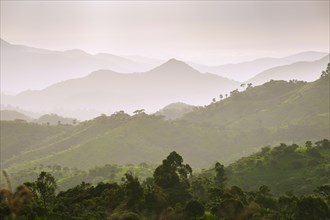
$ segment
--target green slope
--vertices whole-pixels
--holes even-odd
[[[270,187],[274,193],[281,193],[293,190],[295,194],[303,194],[310,193],[320,185],[330,184],[329,176],[330,166],[330,147],[329,140],[325,140],[323,141],[319,141],[316,146],[309,147],[294,145],[288,145],[282,144],[274,148],[265,147],[260,151],[248,157],[242,158],[229,166],[226,170],[230,185],[237,185],[248,191],[257,190],[260,185],[266,185]]]
[[[29,139],[21,139],[21,134],[17,133],[16,140],[3,141],[1,136],[1,143],[6,151],[11,145],[17,156],[5,160],[4,167],[19,168],[41,164],[57,164],[82,169],[86,169],[107,164],[124,164],[131,163],[136,164],[142,162],[157,163],[171,151],[175,150],[183,156],[193,167],[205,167],[216,160],[228,164],[239,158],[250,154],[269,144],[277,144],[281,142],[292,143],[302,143],[306,140],[316,141],[325,138],[329,139],[329,77],[324,77],[312,83],[296,82],[272,81],[261,86],[249,88],[243,92],[235,93],[230,97],[202,108],[195,110],[187,115],[181,120],[166,120],[161,116],[141,114],[130,116],[123,112],[119,112],[111,116],[101,116],[90,121],[83,122],[76,126],[58,126],[65,128],[65,132],[46,138],[36,130],[36,134],[41,136],[29,144],[29,152],[22,152],[21,148],[16,149],[13,141],[29,142]],[[42,126],[39,128],[52,128],[57,126]]]
[[[69,131],[72,128],[69,126],[49,126],[41,125],[33,123],[29,123],[22,121],[0,121],[0,130],[1,162],[1,166],[5,164],[8,161],[14,158],[18,158],[27,151],[40,147],[49,142],[55,141],[58,137]]]
[[[184,118],[189,121],[206,126],[215,126],[230,129],[234,129],[251,130],[251,128],[266,128],[273,127],[275,128],[290,124],[293,121],[329,112],[329,77],[310,83],[300,82],[272,81],[260,86],[248,88],[243,92],[238,92],[232,95],[228,98],[210,105],[188,114]]]
[[[192,112],[195,107],[195,106],[190,105],[183,103],[179,102],[177,103],[173,103],[166,106],[155,113],[155,115],[160,115],[165,116],[166,119],[171,119],[171,120],[180,118],[184,115],[190,112]]]

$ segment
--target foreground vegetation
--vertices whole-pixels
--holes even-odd
[[[93,184],[82,182],[71,188],[58,192],[57,180],[48,172],[42,171],[35,181],[29,182],[17,187],[16,191],[12,192],[11,188],[1,190],[1,196],[0,215],[1,219],[161,219],[231,219],[236,220],[251,219],[273,219],[298,220],[329,219],[330,197],[330,188],[329,181],[325,176],[329,171],[329,159],[330,147],[329,140],[325,139],[314,144],[309,141],[303,146],[282,144],[272,149],[265,147],[260,152],[240,160],[226,168],[218,162],[210,169],[194,174],[192,168],[183,162],[183,158],[175,152],[171,152],[167,158],[163,160],[161,164],[154,169],[152,176],[141,181],[131,172],[125,173],[121,181],[113,182],[105,181]],[[296,180],[303,175],[309,180],[304,184],[302,180],[287,182],[286,187],[287,191],[283,193],[280,183],[292,174]],[[108,169],[97,168],[90,172],[106,176],[111,179],[111,169],[107,165]],[[270,185],[258,185],[258,176]],[[302,185],[309,190],[293,192],[297,187],[301,189]],[[273,179],[264,177],[271,172]],[[272,190],[273,186],[278,190],[273,194]],[[238,185],[232,183],[244,184],[243,188]],[[280,187],[273,183],[277,180]],[[145,168],[151,168],[144,163]],[[304,168],[304,173],[298,170]],[[289,170],[283,173],[285,169]]]

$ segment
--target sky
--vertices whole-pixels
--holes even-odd
[[[329,1],[204,1],[162,1],[156,2],[144,1],[12,1],[1,1],[1,38],[13,44],[22,44],[35,47],[56,50],[81,49],[93,54],[103,52],[119,55],[136,55],[162,59],[168,59],[173,57],[183,60],[212,65],[230,62],[238,62],[267,56],[280,57],[303,51],[320,51],[329,52]]]

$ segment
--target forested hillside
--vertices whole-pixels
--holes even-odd
[[[314,144],[310,141],[308,141],[303,145],[299,146],[295,144],[289,145],[282,143],[279,146],[272,148],[270,146],[264,147],[258,152],[250,156],[242,158],[227,167],[226,170],[231,185],[237,185],[248,191],[256,190],[259,185],[266,185],[270,187],[274,193],[293,192],[296,194],[302,194],[311,193],[313,189],[321,185],[330,184],[329,174],[330,164],[330,145],[329,140],[325,139]]]
[[[242,84],[242,87],[246,87],[246,91],[242,92],[235,90],[230,93],[230,97],[214,103],[206,107],[190,113],[185,116],[184,119],[195,123],[207,126],[215,126],[226,129],[239,129],[243,131],[253,129],[278,129],[295,125],[299,126],[302,123],[309,123],[313,121],[317,123],[321,121],[327,122],[329,115],[329,76],[327,75],[311,83],[307,83],[302,81],[291,80],[290,82],[273,80],[262,85],[254,87],[250,84],[248,85]],[[226,97],[223,93],[220,97]],[[319,120],[320,117],[324,119]]]
[[[277,144],[283,142],[293,142],[302,144],[307,139],[313,141],[329,137],[329,75],[324,73],[319,80],[309,83],[297,81],[271,81],[261,86],[254,87],[249,85],[244,92],[232,91],[230,96],[205,107],[201,107],[188,114],[179,120],[165,120],[162,116],[148,115],[141,110],[135,111],[136,115],[131,116],[121,111],[109,116],[103,115],[92,120],[83,122],[76,126],[64,125],[50,126],[50,127],[19,122],[1,122],[1,131],[7,139],[1,139],[3,152],[6,156],[1,162],[4,167],[9,167],[14,164],[17,169],[28,166],[32,167],[39,164],[50,165],[59,164],[73,168],[87,169],[108,164],[136,164],[144,162],[154,164],[170,152],[175,150],[182,154],[193,167],[205,167],[216,160],[221,160],[224,164],[228,164],[269,144]],[[10,128],[32,126],[35,130],[30,141],[29,130],[16,129],[14,134]],[[60,133],[51,133],[48,137],[42,134],[45,130],[56,130]],[[17,147],[15,142],[24,143],[24,147]],[[32,138],[39,135],[44,138]],[[21,141],[21,137],[26,138]]]

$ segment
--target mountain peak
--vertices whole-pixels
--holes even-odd
[[[179,74],[188,73],[199,73],[199,72],[184,62],[173,58],[152,70],[150,71],[152,72],[165,73],[169,74],[170,73],[174,74],[175,73],[181,73]]]
[[[177,65],[187,65],[185,62],[178,60],[174,58],[169,59],[166,63],[163,64]]]

